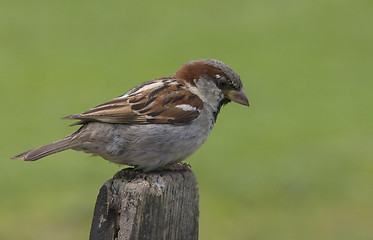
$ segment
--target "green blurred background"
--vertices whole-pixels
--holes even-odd
[[[67,151],[33,163],[8,159],[12,155],[61,138],[77,128],[66,126],[73,122],[58,120],[63,116],[84,111],[105,101],[120,95],[141,82],[174,73],[185,61],[207,58],[218,59],[228,64],[241,75],[251,106],[247,108],[231,103],[222,110],[211,136],[204,146],[188,159],[200,183],[200,239],[255,239],[259,240],[286,239],[339,239],[373,239],[373,106],[373,1],[324,0],[156,1],[12,1],[4,0],[0,6],[0,60],[1,104],[3,111],[1,118],[0,205],[0,239],[60,240],[65,239],[88,239],[94,204],[100,186],[122,168],[96,157],[91,157],[81,152]]]

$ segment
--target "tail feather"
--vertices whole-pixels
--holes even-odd
[[[24,161],[34,161],[59,152],[72,148],[75,145],[71,143],[71,138],[66,138],[34,149],[30,150],[12,157],[10,158],[12,159],[22,158]]]

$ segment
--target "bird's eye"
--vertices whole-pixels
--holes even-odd
[[[219,82],[221,87],[224,87],[229,83],[225,80],[227,79],[221,79],[223,80],[219,80],[221,81]]]
[[[228,81],[225,76],[223,76],[218,74],[214,77],[216,77],[219,87],[224,87],[228,85]]]

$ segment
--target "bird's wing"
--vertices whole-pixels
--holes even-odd
[[[169,77],[169,78],[158,79],[146,82],[134,88],[122,96],[109,101],[80,114],[72,114],[62,119],[74,119],[81,120],[72,125],[76,125],[94,121],[110,123],[131,124],[185,124],[197,118],[203,108],[203,101],[196,95],[187,90],[182,82]]]

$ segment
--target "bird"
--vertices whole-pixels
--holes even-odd
[[[201,147],[208,137],[216,121],[222,106],[232,101],[245,106],[249,106],[249,102],[244,90],[240,77],[232,68],[220,61],[212,59],[203,59],[188,62],[184,64],[172,75],[151,80],[138,85],[123,95],[108,101],[79,114],[70,115],[62,118],[78,121],[70,126],[80,125],[79,129],[61,140],[27,151],[10,158],[21,159],[25,161],[34,161],[59,152],[70,149],[85,152],[96,156],[100,156],[108,161],[122,165],[132,166],[136,169],[146,172],[178,165]]]

